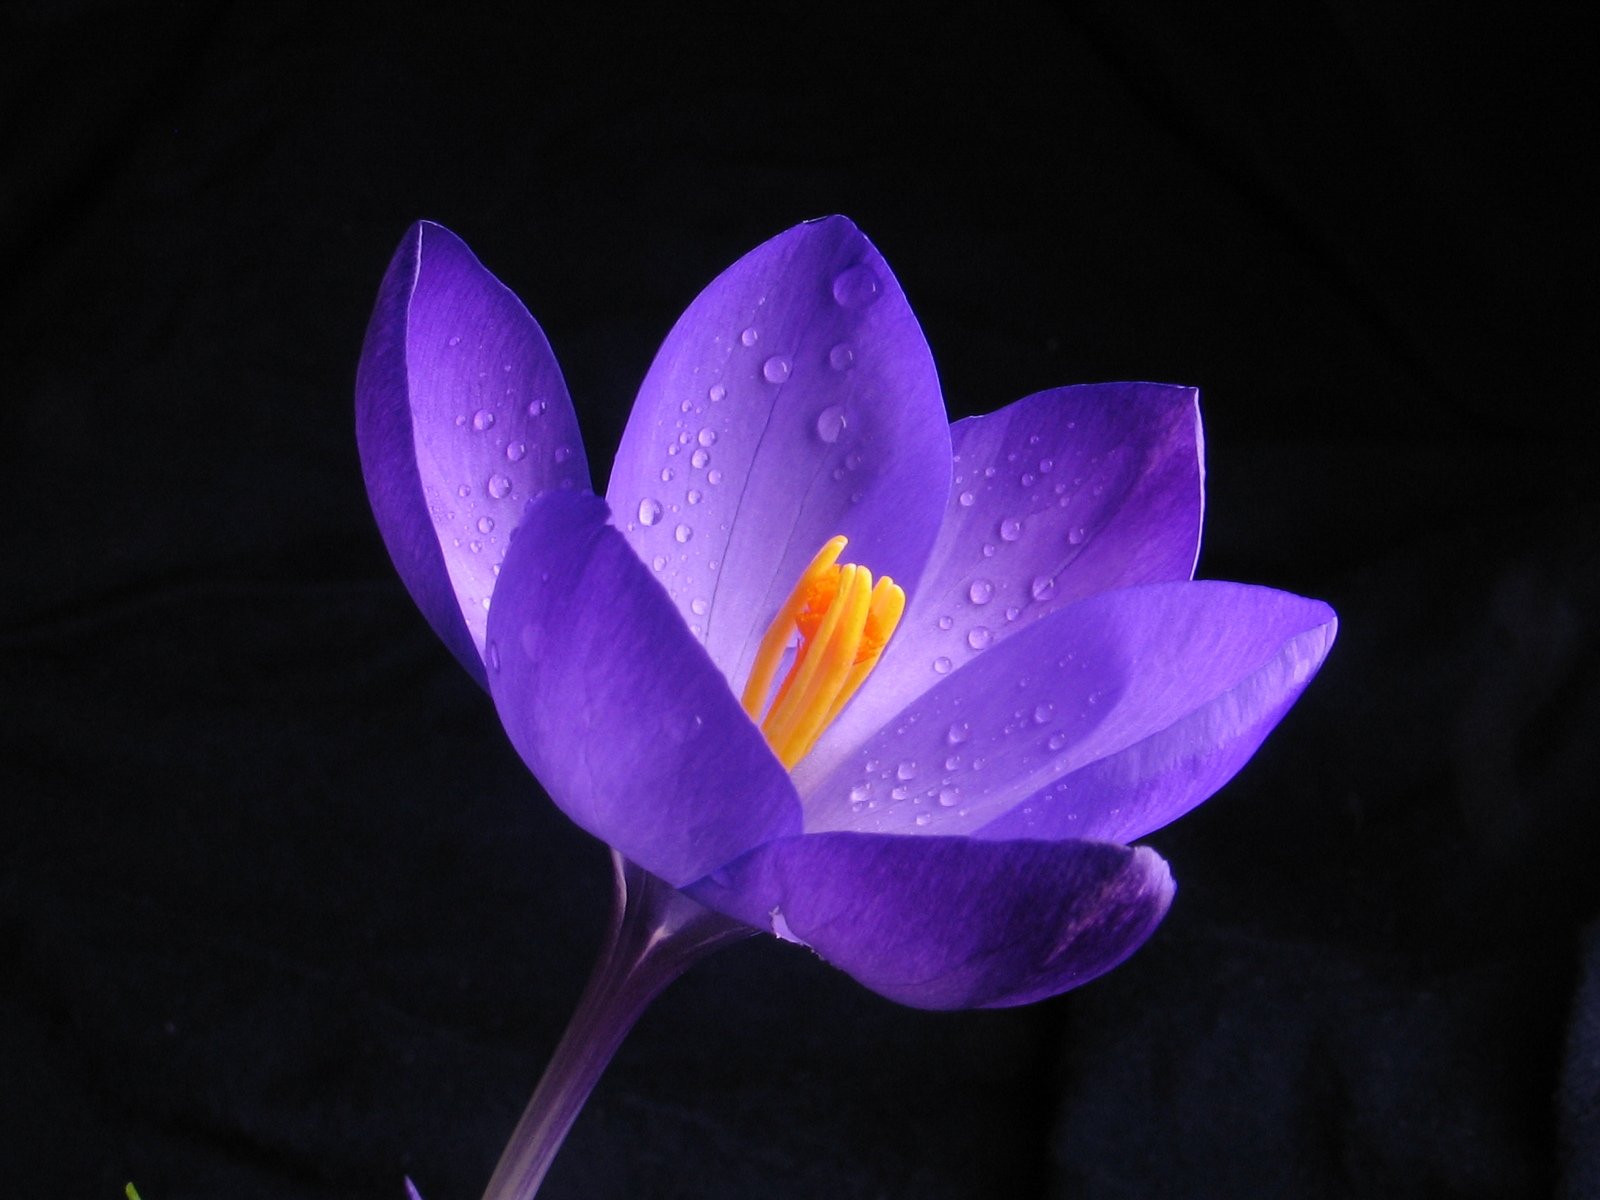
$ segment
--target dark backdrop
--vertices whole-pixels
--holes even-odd
[[[575,999],[604,918],[605,854],[554,810],[507,746],[488,702],[426,630],[391,569],[366,507],[352,435],[352,375],[377,281],[408,222],[428,216],[461,233],[541,320],[567,373],[599,481],[658,339],[701,286],[745,250],[803,218],[839,211],[856,219],[892,263],[932,342],[953,415],[983,411],[1054,384],[1141,377],[1202,387],[1211,485],[1202,575],[1268,583],[1330,600],[1343,622],[1329,666],[1253,764],[1211,804],[1149,840],[1173,862],[1180,898],[1148,948],[1101,982],[1024,1011],[934,1015],[895,1008],[788,945],[753,940],[696,969],[645,1016],[582,1116],[545,1191],[547,1197],[1094,1198],[1600,1195],[1600,931],[1596,930],[1597,506],[1591,481],[1596,273],[1580,171],[1596,145],[1585,41],[1550,12],[1260,3],[1198,17],[1188,4],[687,7],[548,20],[540,5],[401,7],[10,1],[0,11],[3,584],[0,588],[0,1188],[17,1197],[112,1200],[132,1178],[148,1200],[398,1197],[404,1172],[433,1200],[475,1198]]]

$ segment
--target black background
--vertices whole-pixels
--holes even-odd
[[[1600,874],[1595,869],[1597,506],[1592,485],[1596,266],[1581,171],[1596,147],[1585,39],[1553,14],[1346,3],[1196,11],[1188,5],[736,6],[546,18],[540,6],[339,9],[307,4],[11,3],[0,9],[0,383],[5,551],[0,607],[0,1189],[22,1197],[206,1199],[396,1197],[408,1172],[429,1200],[476,1197],[579,992],[605,914],[605,853],[552,808],[506,744],[489,703],[431,636],[392,572],[367,510],[352,437],[352,376],[378,279],[407,224],[425,216],[455,229],[538,316],[565,368],[600,482],[636,385],[675,315],[720,268],[801,218],[847,212],[887,255],[925,327],[955,416],[1062,383],[1140,377],[1202,387],[1210,474],[1203,576],[1267,583],[1330,600],[1343,622],[1330,664],[1252,765],[1212,803],[1149,840],[1173,862],[1180,897],[1150,945],[1105,980],[1028,1010],[936,1015],[896,1008],[790,946],[758,939],[699,966],[648,1012],[578,1121],[545,1197],[1107,1198],[1600,1195]]]

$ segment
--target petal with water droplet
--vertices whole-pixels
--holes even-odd
[[[936,834],[1130,841],[1177,817],[1210,795],[1240,768],[1309,682],[1332,644],[1335,618],[1326,604],[1270,589],[1222,582],[1183,582],[1148,585],[1092,596],[974,654],[947,677],[926,672],[916,681],[920,693],[826,772],[816,770],[814,753],[796,767],[795,780],[806,801],[806,829],[912,833],[919,805],[888,803],[861,815],[842,800],[867,759],[935,762],[947,755],[951,729],[961,729],[962,763],[919,781],[925,789],[960,787],[960,809],[937,812],[927,831]]]
[[[557,463],[554,452],[557,442],[579,444],[576,420],[560,371],[541,329],[514,295],[489,273],[457,237],[437,225],[422,221],[409,230],[386,272],[364,344],[356,382],[358,443],[368,494],[386,544],[405,584],[433,628],[479,682],[483,684],[484,604],[496,585],[493,572],[523,504],[538,492],[557,487],[589,487],[584,456]],[[482,517],[490,517],[498,530],[495,542],[473,554],[468,547]],[[447,506],[429,500],[440,495],[453,498]]]
[[[505,562],[489,620],[490,636],[500,650],[501,669],[490,673],[491,692],[512,744],[557,803],[574,821],[674,886],[698,878],[761,841],[799,831],[799,803],[788,776],[647,567],[606,520],[606,503],[590,494],[556,490],[531,503]]]
[[[1197,551],[1202,507],[1201,437],[1196,392],[1192,388],[1144,383],[1069,386],[1036,393],[992,414],[961,420],[952,426],[953,447],[965,482],[949,500],[927,567],[908,595],[908,611],[875,674],[812,754],[820,762],[833,761],[930,681],[925,664],[943,655],[959,665],[1013,637],[1044,616],[1091,594],[1137,584],[1191,578]],[[1011,460],[1036,463],[1047,457],[1052,467],[1024,488]],[[979,620],[971,605],[991,604],[1018,612],[1013,621]],[[957,618],[946,625],[939,617],[954,612]]]
[[[956,838],[883,836],[840,833],[780,839],[759,847],[686,891],[696,900],[758,928],[774,928],[772,913],[782,912],[784,932],[876,992],[901,1003],[926,1008],[1004,1007],[1032,1002],[1085,983],[1120,963],[1150,936],[1170,906],[1174,888],[1166,863],[1151,850],[1077,840],[985,842]]]
[[[645,493],[680,504],[692,485],[705,493],[695,509],[692,541],[680,542],[671,521],[624,531],[643,560],[667,554],[670,566],[660,577],[685,617],[712,560],[722,563],[703,628],[706,647],[731,680],[742,681],[765,627],[816,550],[836,533],[850,537],[849,560],[900,580],[919,573],[943,508],[949,476],[948,430],[933,364],[919,327],[886,263],[850,221],[837,216],[795,227],[757,248],[724,272],[697,297],[668,336],[643,383],[616,457],[607,493],[619,512],[628,512]],[[661,472],[681,431],[706,448],[701,430],[711,431],[715,445],[672,495],[660,486]],[[678,410],[682,397],[703,397],[719,387],[721,399],[690,419]],[[844,285],[847,305],[834,298],[834,280],[860,266]],[[850,370],[838,369],[837,347],[848,344]]]

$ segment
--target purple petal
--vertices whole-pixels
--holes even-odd
[[[1144,583],[1191,579],[1198,548],[1203,501],[1202,446],[1195,389],[1148,383],[1112,383],[1058,388],[1026,397],[993,414],[964,420],[953,426],[954,482],[935,546],[909,601],[908,610],[871,682],[817,749],[811,771],[826,770],[914,696],[969,660],[1045,616],[1088,595]]]
[[[655,568],[681,612],[731,681],[743,681],[761,634],[813,555],[830,537],[842,533],[851,540],[844,559],[905,582],[922,569],[948,489],[950,441],[929,348],[898,284],[877,251],[846,218],[833,217],[795,227],[744,256],[701,293],[669,334],[644,381],[621,443],[607,493],[627,536],[642,560]]]
[[[843,829],[1128,842],[1178,817],[1206,798],[1243,765],[1319,668],[1333,640],[1336,619],[1326,604],[1270,589],[1220,582],[1158,583],[1094,596],[1044,618],[972,660],[912,702],[820,780],[796,772],[809,830]]]
[[[606,524],[606,504],[588,493],[555,490],[531,501],[507,556],[490,613],[487,657],[490,687],[503,723],[518,752],[568,817],[674,887],[699,877],[762,841],[799,831],[799,803],[789,778],[658,584],[617,531]]]
[[[764,845],[688,890],[695,899],[746,922],[803,943],[874,991],[901,1003],[928,1008],[1001,1007],[1029,1003],[1077,986],[1116,966],[1149,937],[1170,905],[1174,887],[1166,863],[1151,850],[1090,842],[988,841],[834,833],[784,839]]]
[[[357,436],[368,494],[386,544],[407,588],[436,632],[480,683],[487,610],[504,547],[528,498],[556,487],[588,488],[587,466],[565,384],[542,331],[514,295],[486,271],[459,238],[437,225],[420,221],[408,231],[384,278],[367,333],[357,377]]]

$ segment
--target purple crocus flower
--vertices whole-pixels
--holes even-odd
[[[1038,392],[990,415],[947,424],[930,350],[883,258],[846,218],[833,217],[792,228],[743,257],[698,296],[667,337],[640,389],[603,500],[591,493],[572,404],[545,337],[526,310],[449,231],[423,222],[409,231],[383,282],[358,376],[358,436],[372,506],[401,575],[433,628],[492,697],[513,744],[562,810],[634,865],[634,892],[653,888],[652,919],[713,942],[754,927],[800,943],[889,999],[930,1008],[1016,1005],[1056,994],[1113,968],[1152,934],[1174,894],[1166,862],[1134,841],[1205,800],[1243,765],[1323,662],[1337,624],[1326,604],[1262,587],[1193,580],[1204,498],[1201,431],[1194,389],[1134,382]]]

